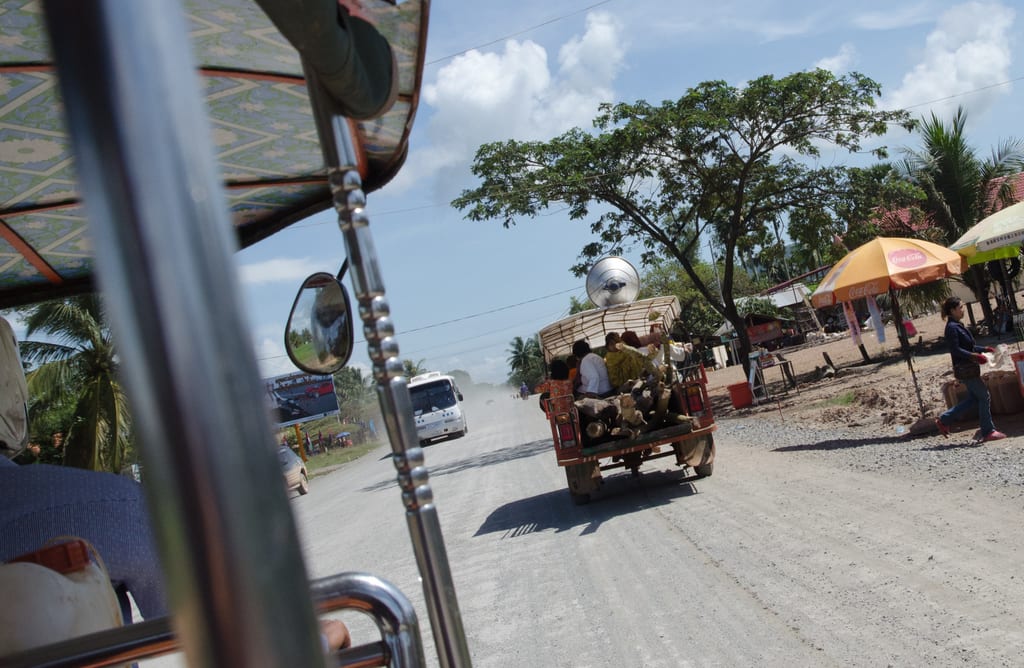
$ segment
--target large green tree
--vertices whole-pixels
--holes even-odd
[[[1014,179],[1006,178],[1024,170],[1024,143],[1018,139],[1006,140],[992,150],[989,157],[982,159],[970,145],[966,134],[967,112],[961,106],[948,124],[934,114],[921,120],[918,129],[922,142],[919,149],[906,149],[901,166],[906,178],[925,193],[924,201],[918,205],[917,215],[931,221],[938,234],[933,234],[934,240],[945,245],[953,243],[969,228],[1001,207],[1014,203]],[[985,296],[989,282],[980,265],[972,269],[968,282],[978,297],[987,319],[991,316],[991,306]]]
[[[536,216],[552,205],[567,206],[571,219],[586,221],[595,239],[583,244],[574,273],[583,276],[595,259],[639,244],[645,266],[662,255],[676,259],[703,298],[738,330],[744,365],[751,346],[733,297],[737,255],[778,244],[773,225],[784,224],[792,212],[811,206],[819,210],[846,188],[846,171],[832,161],[814,163],[825,144],[859,152],[863,138],[886,133],[891,122],[910,123],[905,112],[875,110],[880,85],[856,72],[838,78],[823,69],[781,77],[763,76],[739,88],[720,81],[707,81],[686,92],[681,98],[654,106],[644,101],[602,105],[594,135],[577,128],[546,142],[507,141],[487,144],[478,149],[472,170],[481,180],[480,186],[463,192],[452,204],[474,220],[500,219],[506,227]],[[721,291],[698,272],[693,252],[705,237],[712,237],[722,251]]]
[[[128,460],[131,421],[124,392],[117,378],[117,358],[110,332],[104,323],[101,303],[97,295],[85,295],[40,303],[23,311],[27,337],[42,336],[46,340],[27,340],[20,344],[22,356],[31,369],[26,375],[32,402],[30,414],[70,412],[70,422],[64,427],[63,454],[64,465],[119,473]]]
[[[879,236],[917,237],[920,219],[904,215],[908,208],[924,198],[923,192],[905,179],[902,171],[886,161],[866,168],[849,168],[845,175],[845,188],[818,206],[813,202],[792,212],[789,217],[788,234],[794,242],[794,262],[802,271],[811,271],[820,267],[833,264],[848,252]]]
[[[711,335],[722,323],[722,317],[711,307],[709,303],[698,290],[678,262],[672,259],[659,259],[649,266],[640,280],[641,286],[639,298],[645,298],[663,295],[673,295],[679,298],[681,307],[680,322],[683,331],[673,334],[687,341],[693,336]],[[736,297],[755,295],[765,286],[756,283],[742,268],[736,267],[734,274],[733,292]],[[714,286],[716,296],[719,276],[723,269],[720,261],[714,265],[696,260],[693,267],[704,283]]]

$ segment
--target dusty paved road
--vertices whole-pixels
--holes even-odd
[[[865,473],[798,451],[745,446],[739,421],[722,421],[715,476],[691,482],[658,459],[637,480],[616,472],[590,506],[572,506],[548,448],[547,426],[535,404],[502,397],[491,405],[469,407],[471,433],[465,438],[428,447],[426,453],[475,666],[750,666],[1019,665],[1024,652],[1024,574],[1019,573],[1024,537],[1019,504],[993,491],[946,482]],[[433,645],[390,460],[383,450],[313,482],[311,495],[293,501],[313,576],[348,570],[370,571],[392,581],[411,597],[419,613],[428,655],[433,656]],[[371,623],[352,613],[343,615],[360,638],[376,635]]]

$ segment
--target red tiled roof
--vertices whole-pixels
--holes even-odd
[[[916,221],[912,220],[912,208],[902,208],[894,211],[883,212],[878,223],[882,236],[904,235],[909,231],[915,233],[928,229],[934,225],[930,214],[925,214],[921,219]],[[1024,201],[1024,172],[1010,176],[994,179],[989,193],[990,203],[993,207],[991,212],[994,213],[1004,207],[996,199],[996,193],[1006,179],[1013,179],[1013,192],[1012,199],[1016,202]]]

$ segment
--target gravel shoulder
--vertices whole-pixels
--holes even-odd
[[[1024,413],[994,414],[995,426],[1008,435],[1008,439],[983,445],[974,442],[977,419],[957,423],[949,439],[940,436],[931,420],[946,408],[941,385],[952,380],[949,356],[942,337],[944,323],[937,314],[915,321],[921,337],[912,362],[922,400],[919,404],[909,367],[893,345],[879,346],[870,332],[862,339],[873,361],[866,364],[849,337],[783,355],[793,363],[800,385],[785,392],[777,370],[768,369],[769,390],[773,393],[772,399],[750,408],[733,409],[726,386],[743,380],[742,367],[731,367],[709,373],[709,390],[721,432],[731,433],[751,447],[774,451],[799,451],[806,456],[867,473],[891,472],[909,480],[957,483],[965,487],[982,486],[1003,497],[1020,501],[1024,494]],[[979,341],[980,345],[1006,344],[1011,354],[1021,347],[1009,337]],[[823,352],[834,362],[840,372],[826,377]],[[1003,371],[1012,371],[1012,365],[999,368]],[[922,405],[927,419],[922,420]]]

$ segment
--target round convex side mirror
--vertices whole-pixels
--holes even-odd
[[[318,272],[305,279],[297,294],[290,313],[285,333],[285,347],[292,362],[300,369],[308,373],[322,375],[334,374],[347,363],[353,349],[352,315],[348,295],[343,285],[330,273]]]

